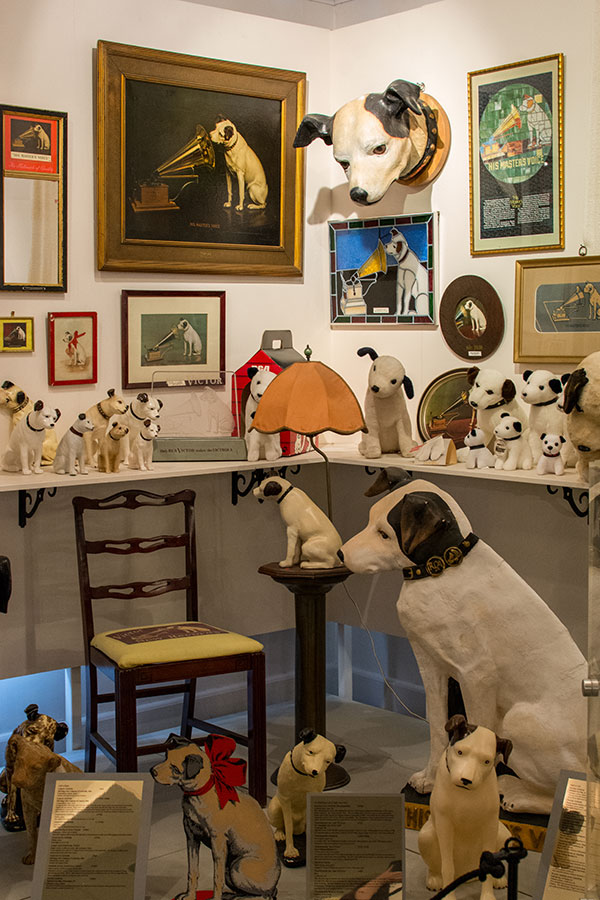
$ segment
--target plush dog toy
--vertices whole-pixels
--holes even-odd
[[[526,370],[523,374],[523,386],[521,392],[522,399],[529,407],[529,441],[532,452],[533,462],[536,464],[542,454],[542,433],[551,433],[566,436],[567,426],[567,419],[561,404],[563,388],[569,376],[565,375],[560,378],[547,370]],[[575,464],[575,457],[572,445],[565,440],[561,454],[566,464]]]
[[[468,401],[471,407],[476,410],[477,426],[483,430],[485,445],[489,444],[493,437],[493,431],[503,412],[507,412],[521,421],[522,425],[526,426],[528,420],[526,411],[520,404],[516,398],[516,388],[514,383],[510,378],[506,378],[497,370],[472,367],[467,374],[467,381],[471,386],[468,396]]]
[[[33,403],[22,389],[9,380],[3,382],[0,388],[0,408],[6,409],[11,416],[10,428],[11,432],[20,420],[33,410]],[[47,429],[42,447],[42,465],[50,465],[54,459],[58,443],[56,432],[52,429]]]
[[[582,480],[587,480],[589,461],[600,459],[600,350],[583,359],[575,371],[569,376],[564,389],[563,407],[567,417],[567,432],[577,455],[577,471]]]
[[[268,386],[275,378],[276,374],[267,369],[259,369],[252,365],[247,371],[248,376],[251,380],[250,385],[250,393],[247,400],[245,410],[245,438],[247,449],[247,457],[249,461],[255,461],[259,459],[264,459],[272,461],[281,457],[281,446],[279,434],[264,434],[254,429],[250,431],[259,402]]]
[[[141,429],[134,440],[129,458],[129,467],[144,470],[153,470],[152,456],[154,440],[160,431],[160,426],[157,422],[147,418],[142,424]]]
[[[538,474],[542,475],[548,473],[559,475],[564,475],[565,468],[561,453],[562,448],[565,443],[565,439],[562,434],[550,434],[542,433],[540,437],[542,442],[542,452],[538,460],[536,469]]]
[[[86,466],[85,455],[84,434],[93,431],[94,425],[85,413],[80,413],[73,424],[60,440],[52,468],[55,473],[62,474],[77,475],[77,471],[84,476],[88,471]],[[78,465],[78,471],[76,467],[76,461]]]
[[[467,469],[495,467],[495,457],[485,444],[485,435],[483,429],[474,426],[467,434],[464,438],[464,443],[468,450],[466,465]]]
[[[34,864],[37,845],[39,816],[41,811],[46,775],[50,772],[82,772],[78,767],[40,743],[35,743],[20,735],[13,734],[9,739],[6,750],[6,763],[12,774],[12,785],[21,790],[23,813],[29,840],[29,851],[21,860],[26,865]]]
[[[342,167],[348,180],[351,200],[361,204],[371,204],[380,200],[394,181],[404,184],[428,184],[441,171],[449,151],[450,139],[450,126],[445,112],[433,97],[421,92],[419,85],[402,80],[395,80],[381,93],[369,93],[347,103],[332,116],[312,113],[304,117],[295,136],[294,147],[305,147],[318,137],[328,145],[333,145],[334,158]]]
[[[512,471],[518,469],[528,470],[532,468],[532,459],[531,450],[524,431],[522,423],[518,418],[504,411],[500,414],[500,418],[494,429],[495,442],[494,453],[496,457],[495,468],[499,470]]]
[[[228,897],[254,897],[275,900],[281,868],[272,831],[264,813],[254,798],[235,789],[245,783],[246,762],[231,755],[236,745],[232,738],[211,734],[203,741],[191,741],[172,734],[169,739],[165,761],[151,768],[151,775],[161,785],[179,785],[183,793],[182,803],[184,828],[187,840],[188,872],[187,890],[177,895],[178,900],[196,900],[199,873],[199,855],[201,844],[211,849],[213,862],[213,900],[221,900],[226,892]]]
[[[368,432],[358,445],[359,453],[368,458],[378,458],[384,453],[397,453],[408,458],[414,445],[411,424],[404,394],[411,400],[414,396],[414,387],[401,362],[393,356],[379,356],[373,348],[363,347],[356,352],[359,357],[369,355],[372,361],[368,379],[368,386],[364,403],[365,420]]]
[[[302,739],[285,756],[278,770],[277,781],[277,792],[270,802],[267,811],[268,818],[275,830],[275,841],[285,841],[284,862],[298,860],[299,852],[294,843],[293,836],[306,833],[306,812],[307,794],[324,791],[326,782],[326,771],[332,762],[341,763],[347,750],[343,745],[335,744],[323,736],[310,729],[303,729],[298,736]]]
[[[33,409],[17,422],[10,436],[7,448],[2,459],[2,467],[5,471],[18,472],[28,475],[32,473],[41,474],[42,449],[47,429],[52,429],[60,417],[61,412],[46,405],[41,399],[33,404]]]
[[[93,465],[100,442],[106,431],[112,417],[125,414],[128,409],[128,405],[123,398],[115,394],[115,388],[107,390],[107,397],[92,406],[86,411],[86,416],[94,423],[94,430],[85,434],[86,458],[88,464]]]
[[[127,426],[115,421],[110,426],[106,432],[101,438],[98,450],[98,470],[102,472],[112,473],[119,472],[120,468],[120,441],[128,432]]]
[[[332,568],[341,565],[337,553],[342,543],[340,536],[330,520],[305,492],[278,476],[270,476],[254,489],[253,493],[260,503],[269,498],[276,500],[283,520],[286,526],[287,540],[286,558],[279,563],[283,569],[298,564],[303,568]]]
[[[511,835],[508,829],[499,819],[499,790],[495,767],[498,754],[506,765],[512,749],[512,741],[499,738],[488,728],[468,724],[464,716],[455,714],[445,725],[451,741],[437,767],[434,785],[430,800],[430,817],[420,831],[418,839],[419,851],[429,870],[426,883],[428,889],[438,891],[460,876],[477,869],[484,851],[497,852]],[[494,879],[489,875],[482,881],[481,900],[493,900],[493,887],[506,888],[507,878]],[[447,895],[452,900],[456,900],[453,892]]]

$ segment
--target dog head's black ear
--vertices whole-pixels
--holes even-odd
[[[466,378],[468,383],[473,386],[476,378],[479,372],[480,371],[478,367],[471,367],[467,372]]]
[[[203,757],[197,754],[189,754],[184,758],[183,775],[183,779],[186,781],[193,780],[200,772],[204,767],[204,761]]]
[[[299,737],[302,741],[302,742],[306,744],[310,743],[317,737],[317,733],[313,729],[305,728],[299,732]]]
[[[274,481],[269,481],[264,485],[263,492],[264,496],[276,496],[282,492],[282,486],[278,482]]]
[[[34,411],[39,411],[43,409],[43,405],[44,405],[42,400],[39,400],[35,402],[34,407]]]
[[[503,762],[506,765],[513,748],[513,744],[511,740],[498,737],[496,739],[496,753],[502,755]]]
[[[247,374],[250,379],[251,379],[256,375],[259,370],[256,366],[249,366],[247,370]]]
[[[145,419],[143,423],[146,428],[150,426],[151,424],[151,420],[149,419]]]
[[[416,84],[399,79],[389,84],[383,93],[375,93],[367,95],[364,105],[366,109],[377,117],[387,133],[394,137],[403,138],[408,137],[410,130],[410,119],[408,115],[408,109],[417,115],[422,115],[422,110],[419,104],[420,87]]]
[[[513,400],[516,395],[516,387],[511,379],[505,379],[502,386],[501,396],[506,402]]]
[[[409,399],[413,399],[414,395],[414,389],[413,384],[410,378],[405,375],[402,383],[407,397]]]
[[[528,382],[533,372],[532,370],[527,370],[522,373],[522,377],[524,381]]]
[[[412,475],[404,469],[393,467],[381,469],[376,481],[364,492],[364,496],[370,497],[378,495],[387,491],[391,491],[406,484],[412,480]]]
[[[111,398],[115,395],[115,389],[113,388],[109,389],[108,388],[107,395],[110,399]]]
[[[363,347],[357,350],[357,354],[360,358],[368,354],[372,361],[374,361],[378,358],[378,354],[373,348],[369,347]]]
[[[14,386],[14,382],[13,384],[12,382],[7,380],[2,383],[2,388],[5,389],[9,389]]]
[[[228,141],[234,136],[234,129],[231,125],[227,125],[223,130],[223,135],[225,140]]]
[[[148,402],[148,394],[144,392],[142,392],[137,395],[137,399],[141,402],[145,403]]]
[[[307,114],[302,120],[295,136],[293,144],[293,148],[301,148],[307,146],[318,138],[322,139],[326,145],[331,146],[333,141],[332,139],[333,117],[322,114]]]
[[[172,750],[178,747],[187,746],[192,742],[190,740],[180,735],[171,732],[165,744],[167,750]]]
[[[506,411],[505,411],[500,414],[500,418],[508,417],[510,414]]]
[[[519,420],[515,421],[513,426],[514,430],[518,433],[522,433],[522,424]]]
[[[430,540],[437,533],[446,532],[457,526],[455,518],[447,504],[437,496],[438,495],[416,492],[409,493],[396,504],[388,513],[387,520],[394,530],[400,547],[405,555],[411,560],[416,549]]]
[[[336,754],[334,760],[335,763],[341,763],[344,758],[346,754],[346,747],[340,744],[336,744]]]
[[[67,723],[62,722],[58,722],[56,726],[54,737],[54,741],[59,741],[63,739],[67,735],[69,731],[69,727]]]
[[[554,393],[560,394],[562,390],[562,381],[558,378],[552,378],[549,382],[549,386]]]
[[[83,412],[78,415],[78,419],[82,421],[86,418],[86,414],[87,413]]]
[[[453,716],[446,722],[445,727],[446,732],[450,735],[450,743],[451,745],[463,739],[469,732],[470,727],[466,719],[463,715],[458,714]]]
[[[55,408],[55,421],[59,421],[58,420],[61,416],[61,412],[59,409]]]
[[[157,402],[159,409],[162,409],[163,405],[163,404],[162,400],[158,399]]]
[[[570,373],[564,373],[560,378],[561,384],[564,386],[566,384],[570,377]]]
[[[541,433],[540,437],[542,441],[545,440],[546,436],[546,433],[544,432],[545,433]]]
[[[589,380],[585,369],[579,368],[574,371],[569,377],[564,388],[564,395],[563,406],[564,412],[568,414],[572,412],[576,409],[578,412],[582,412],[580,404],[581,394],[583,389]]]

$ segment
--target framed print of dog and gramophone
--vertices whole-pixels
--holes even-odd
[[[217,274],[297,276],[302,274],[303,218],[303,152],[293,148],[293,139],[304,112],[306,74],[99,41],[98,46],[98,269]]]
[[[564,248],[563,103],[563,54],[548,56],[472,72],[468,76],[469,103],[471,252],[472,256],[520,251]]]

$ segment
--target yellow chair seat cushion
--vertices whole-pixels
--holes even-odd
[[[91,645],[113,660],[121,669],[152,664],[173,662],[196,659],[204,659],[248,653],[257,653],[263,649],[263,645],[254,639],[201,622],[178,622],[121,629],[98,634],[91,640]]]

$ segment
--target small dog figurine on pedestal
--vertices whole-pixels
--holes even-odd
[[[404,457],[409,457],[414,444],[412,428],[404,394],[411,400],[414,396],[414,387],[401,362],[392,356],[379,356],[373,348],[363,347],[357,351],[357,356],[369,355],[372,361],[369,375],[364,407],[365,419],[368,431],[361,441],[358,448],[360,453],[367,458],[378,458],[384,453],[399,453]]]
[[[120,468],[120,441],[124,436],[128,434],[128,428],[118,422],[114,422],[100,440],[98,451],[98,470],[102,472],[112,473],[119,472]]]
[[[468,724],[463,715],[455,715],[446,724],[446,730],[450,735],[450,743],[438,765],[430,801],[431,816],[420,831],[418,841],[420,853],[429,870],[426,884],[428,889],[438,891],[460,876],[478,868],[481,855],[484,851],[497,852],[511,835],[499,818],[500,798],[495,766],[497,754],[501,754],[506,764],[513,745],[509,740],[500,739],[489,729]],[[488,876],[482,884],[481,900],[494,900],[492,886],[499,888],[506,886],[506,878],[494,881]],[[448,897],[455,900],[453,891]]]
[[[32,410],[16,424],[10,436],[8,445],[2,460],[2,467],[5,471],[16,472],[21,471],[24,475],[35,474],[41,474],[42,449],[47,429],[53,429],[61,414],[59,410],[46,406],[42,400],[37,400],[34,405]]]
[[[275,829],[275,841],[285,841],[284,863],[293,865],[300,855],[294,844],[293,836],[306,833],[306,798],[308,793],[324,791],[326,780],[326,771],[332,762],[342,762],[347,749],[342,745],[337,745],[326,738],[309,729],[303,729],[300,734],[301,741],[289,752],[285,756],[279,768],[277,778],[277,793],[270,801],[267,812],[269,820]]]

